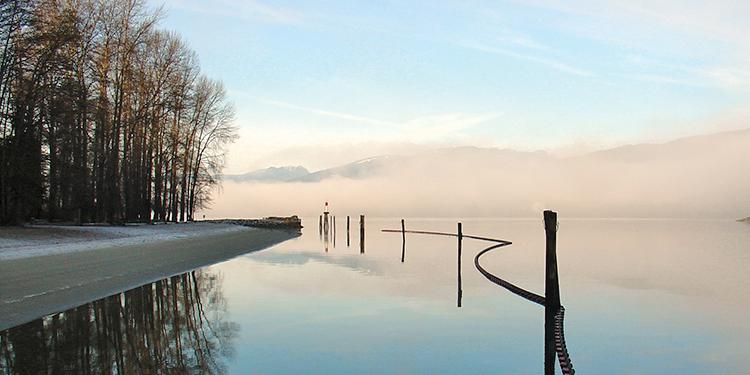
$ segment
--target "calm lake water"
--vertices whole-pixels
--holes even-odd
[[[360,249],[358,229],[353,215],[348,247],[344,215],[338,217],[336,237],[319,235],[317,218],[304,220],[304,235],[271,248],[167,279],[3,332],[3,370],[8,373],[154,373],[299,374],[389,374],[456,373],[543,374],[544,309],[489,282],[474,267],[474,256],[490,244],[464,238],[461,271],[462,307],[458,307],[457,238],[407,233],[403,257],[401,233],[382,233],[381,229],[400,229],[400,219],[367,219],[364,253]],[[577,374],[746,374],[750,368],[750,287],[750,224],[731,221],[708,220],[560,220],[557,238],[561,298],[566,310],[564,335]],[[544,294],[544,226],[540,220],[462,220],[464,234],[509,240],[514,243],[483,256],[482,266],[496,275],[538,294]],[[456,232],[457,220],[406,220],[406,230]]]

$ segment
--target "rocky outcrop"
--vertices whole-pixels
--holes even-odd
[[[208,221],[219,223],[239,225],[258,228],[281,229],[302,229],[301,220],[298,216],[294,215],[289,217],[268,217],[261,219],[230,219],[210,220]]]

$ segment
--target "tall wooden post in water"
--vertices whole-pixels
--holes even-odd
[[[402,251],[401,262],[404,263],[405,257],[405,224],[404,219],[401,219],[402,235]]]
[[[544,220],[546,236],[546,266],[545,291],[545,375],[555,375],[555,369],[556,345],[555,340],[555,317],[560,307],[559,281],[558,274],[556,252],[557,213],[552,211],[544,211]]]
[[[462,241],[463,237],[462,230],[462,223],[458,222],[458,233],[457,231],[458,237],[458,261],[457,259],[458,276],[457,305],[460,308],[462,305],[462,290],[461,269],[462,247]]]

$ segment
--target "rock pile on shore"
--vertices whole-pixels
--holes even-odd
[[[207,221],[218,223],[238,225],[260,228],[279,229],[302,229],[301,220],[298,216],[294,215],[289,217],[268,217],[261,219],[230,219],[208,220]]]

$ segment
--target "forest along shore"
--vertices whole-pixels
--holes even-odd
[[[35,226],[20,228],[0,228],[0,330],[8,328],[167,277],[233,258],[246,253],[266,248],[300,235],[299,231],[274,230],[205,222],[201,223],[112,227],[81,227]]]

